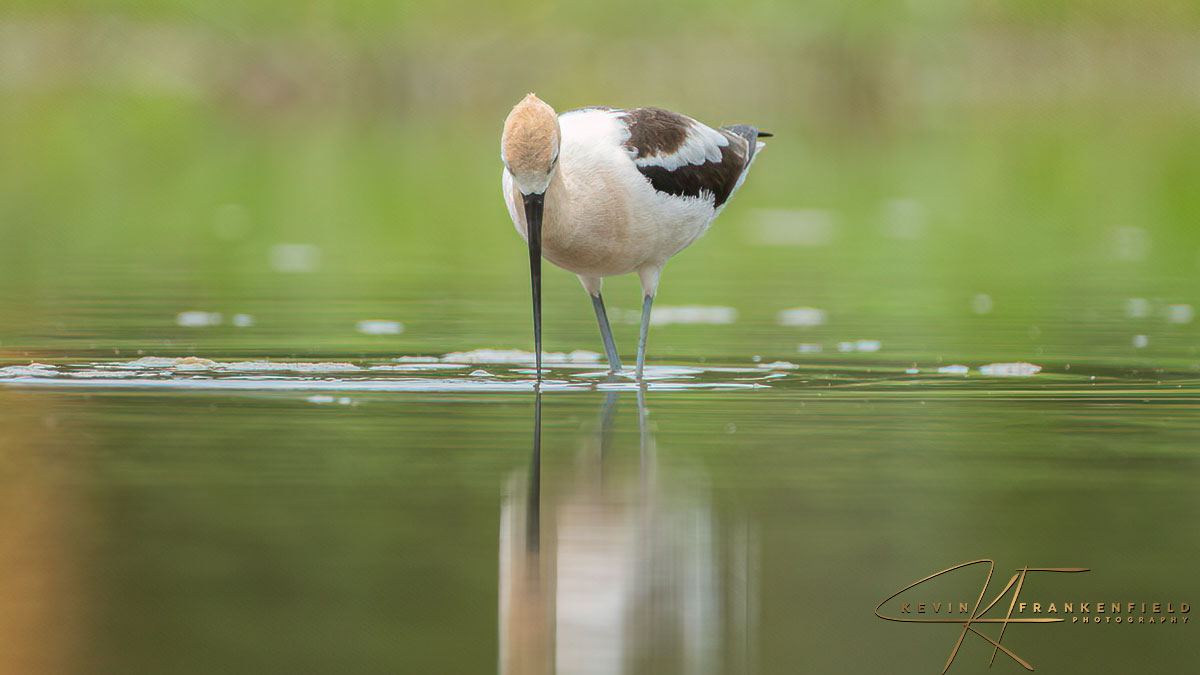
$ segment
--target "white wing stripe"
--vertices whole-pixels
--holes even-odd
[[[699,165],[711,162],[720,162],[722,158],[721,148],[728,145],[729,140],[720,132],[692,120],[689,127],[687,137],[683,145],[673,153],[650,156],[634,160],[639,167],[652,166],[660,166],[670,171],[686,165]]]

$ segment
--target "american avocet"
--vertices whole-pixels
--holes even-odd
[[[513,224],[529,245],[537,373],[541,377],[541,256],[577,275],[591,297],[611,372],[619,372],[621,367],[601,295],[602,278],[635,272],[639,275],[644,296],[641,317],[636,376],[642,380],[651,307],[665,262],[702,235],[743,181],[766,133],[743,123],[714,129],[684,115],[653,107],[626,109],[587,107],[557,115],[551,106],[529,93],[507,116],[501,141],[504,195]]]

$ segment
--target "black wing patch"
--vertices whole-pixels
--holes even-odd
[[[699,197],[710,193],[714,199],[714,207],[721,207],[732,193],[737,184],[738,179],[747,165],[744,148],[745,142],[739,144],[731,141],[729,145],[720,148],[721,160],[717,162],[706,162],[702,164],[686,164],[673,169],[655,165],[638,166],[639,172],[646,176],[657,191],[678,196]]]
[[[716,208],[728,200],[753,157],[757,146],[758,130],[750,125],[735,125],[714,130],[689,117],[659,108],[646,107],[624,111],[622,117],[630,135],[624,145],[640,173],[648,179],[655,190],[670,195],[699,198],[711,194]]]
[[[625,121],[631,135],[624,146],[638,159],[674,153],[680,149],[687,140],[693,120],[677,113],[653,107],[631,109],[625,113]]]

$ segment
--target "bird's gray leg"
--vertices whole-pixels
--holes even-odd
[[[647,293],[644,297],[640,327],[640,332],[637,356],[636,377],[639,381],[643,379],[643,375],[649,323],[654,295]]]
[[[617,373],[621,371],[620,362],[601,294],[598,290],[594,295],[591,295],[593,306],[600,331],[611,373]]]

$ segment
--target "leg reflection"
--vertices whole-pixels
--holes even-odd
[[[533,452],[530,467],[510,477],[502,504],[500,533],[499,664],[500,673],[750,673],[756,611],[757,541],[743,519],[715,512],[704,472],[673,457],[660,471],[644,388],[637,391],[637,453],[633,452],[632,435],[617,426],[618,392],[605,393],[596,427],[568,452],[556,452],[553,441],[542,454],[540,394],[535,397]]]

